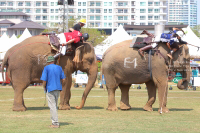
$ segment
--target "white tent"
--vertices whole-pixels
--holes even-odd
[[[183,28],[183,29],[186,34],[183,38],[184,42],[185,41],[189,43],[187,44],[191,44],[196,46],[198,46],[196,47],[190,45],[188,45],[189,49],[189,52],[191,56],[193,56],[200,57],[200,48],[198,52],[198,48],[196,48],[199,47],[200,47],[200,40],[194,33],[189,26],[187,28]]]
[[[10,43],[8,49],[9,49],[15,45],[17,44],[18,40],[18,39],[14,33],[10,39]]]
[[[23,33],[18,40],[18,44],[19,43],[32,36],[27,28],[26,28]]]
[[[120,25],[114,33],[105,40],[102,42],[105,44],[111,46],[118,43],[123,41],[132,39],[132,38],[124,29],[122,25]]]
[[[10,42],[10,40],[6,33],[4,31],[4,33],[1,38],[0,41],[0,50],[1,54],[2,52],[6,52],[7,50],[7,48]]]
[[[5,54],[8,50],[9,49],[15,45],[21,42],[27,38],[31,37],[32,36],[28,30],[27,28],[26,28],[23,33],[19,39],[17,39],[17,38],[14,34],[10,39],[6,34],[5,32],[0,39],[0,57],[1,61],[3,59]]]
[[[99,57],[101,58],[103,54],[110,46],[114,45],[123,41],[132,39],[132,38],[124,29],[122,25],[120,25],[114,33],[105,40],[102,42],[102,44],[96,46],[95,49],[95,54]]]

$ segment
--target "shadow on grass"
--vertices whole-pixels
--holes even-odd
[[[68,125],[72,125],[74,123],[63,122],[59,122],[60,124],[60,126]]]
[[[169,111],[192,111],[194,109],[183,109],[173,108],[169,108]],[[133,107],[129,110],[136,111],[146,111],[142,108],[137,108]],[[153,108],[153,111],[158,111],[159,108]],[[125,111],[127,110],[123,110],[121,111]],[[117,109],[120,110],[120,108]]]
[[[192,111],[194,109],[183,109],[173,108],[168,109],[171,111]]]
[[[81,109],[82,110],[86,110],[99,109],[105,109],[103,107],[95,106],[86,106]],[[71,109],[77,109],[75,107],[71,107]]]
[[[49,110],[49,107],[27,107],[27,110]]]

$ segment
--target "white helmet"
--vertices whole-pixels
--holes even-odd
[[[177,31],[176,34],[182,38],[184,35],[185,34],[181,31]]]

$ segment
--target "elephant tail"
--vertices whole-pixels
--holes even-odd
[[[3,82],[5,82],[4,77],[4,66],[6,66],[6,70],[7,72],[8,64],[8,59],[6,55],[8,54],[6,54],[1,65],[2,75]]]

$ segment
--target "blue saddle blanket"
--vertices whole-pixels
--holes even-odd
[[[172,34],[170,34],[162,33],[161,36],[161,38],[167,39],[171,39],[172,38]]]

